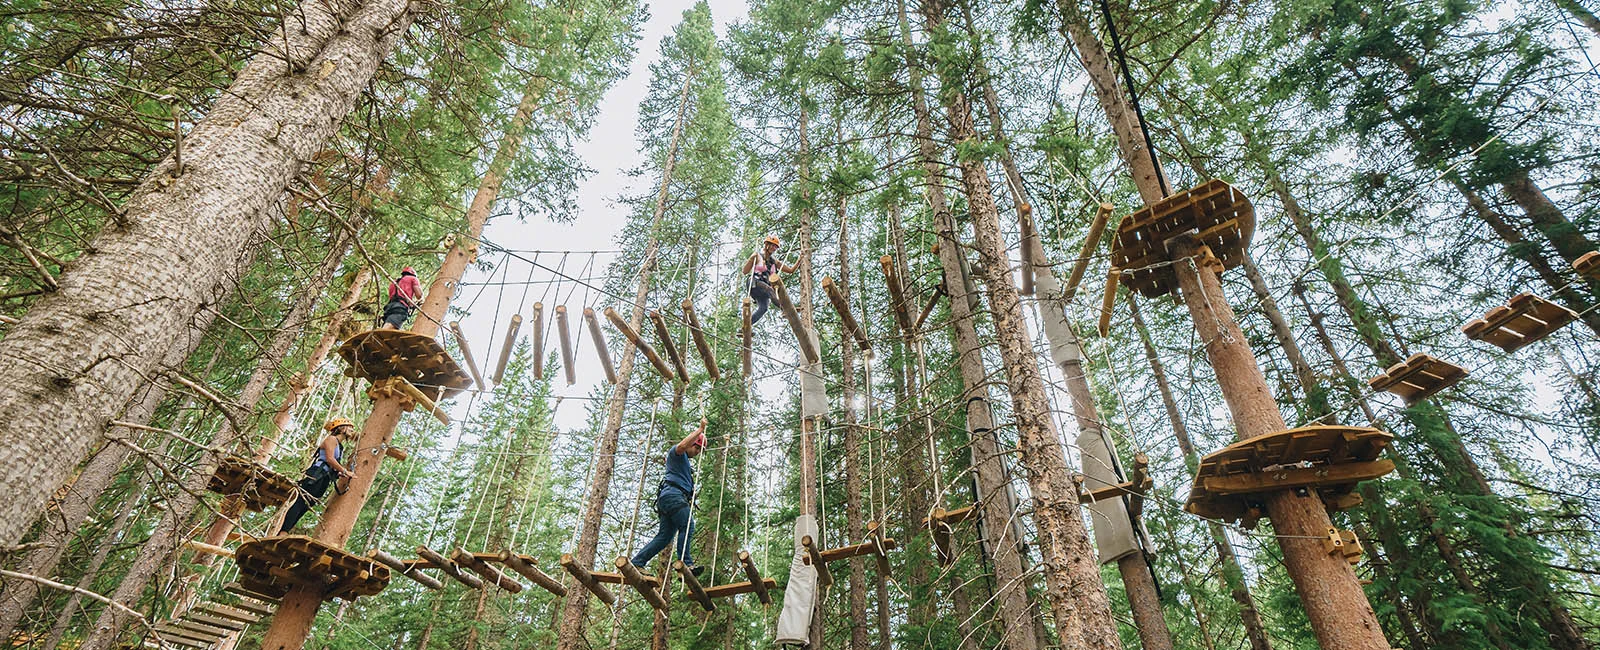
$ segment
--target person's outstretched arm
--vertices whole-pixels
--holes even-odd
[[[695,441],[705,431],[707,424],[707,420],[702,418],[698,427],[695,431],[687,435],[678,443],[674,446],[674,450],[679,453],[687,453],[691,443]]]
[[[758,254],[752,254],[745,262],[742,268],[742,273],[747,274],[752,272],[759,256]]]

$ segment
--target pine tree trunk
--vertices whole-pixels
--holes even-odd
[[[1245,581],[1244,572],[1231,543],[1221,525],[1214,521],[1206,521],[1208,532],[1218,556],[1222,578],[1229,588],[1230,595],[1238,606],[1240,619],[1252,650],[1272,650],[1259,610]],[[1128,301],[1132,322],[1139,337],[1172,431],[1191,475],[1198,470],[1200,457],[1190,437],[1165,372],[1135,298]]]
[[[577,545],[572,555],[580,566],[593,567],[605,508],[615,464],[615,456],[635,362],[636,348],[625,340],[617,361],[616,373],[617,381],[607,401],[606,420],[594,450],[595,465],[587,485],[587,495]],[[656,234],[666,209],[669,192],[685,122],[694,70],[692,66],[683,82],[673,130],[670,139],[650,228],[650,239],[639,266],[629,323],[636,330],[643,324],[646,299],[649,293],[651,276],[658,264],[659,243]],[[569,584],[557,636],[557,650],[586,650],[589,644],[585,636],[590,593],[575,582]]]
[[[843,416],[846,529],[846,540],[864,539],[866,532],[863,517],[862,494],[864,494],[860,468],[861,434],[855,410],[856,395],[855,342],[851,333],[841,328],[839,345],[841,373],[839,382]],[[850,650],[867,650],[869,646],[866,614],[866,585],[865,558],[856,557],[849,560],[849,598]],[[840,195],[836,204],[839,227],[837,256],[839,263],[837,286],[842,294],[848,297],[851,291],[850,232],[846,209],[846,198]]]
[[[123,538],[132,522],[132,515],[139,510],[137,502],[143,494],[133,494],[126,502],[107,532],[97,545],[76,587],[85,591],[90,591],[111,553]],[[59,648],[62,640],[82,602],[84,596],[80,593],[74,593],[62,608],[50,630],[43,648]],[[0,638],[10,638],[9,632]]]
[[[287,23],[273,35],[184,140],[182,165],[171,155],[156,166],[125,203],[117,225],[103,230],[60,282],[60,289],[41,298],[0,343],[0,414],[14,442],[5,449],[15,470],[0,476],[0,543],[14,543],[50,494],[88,449],[116,408],[126,403],[164,354],[179,342],[186,322],[208,303],[215,284],[234,282],[225,272],[247,254],[253,233],[263,229],[293,176],[326,144],[413,19],[406,0],[331,0],[307,3],[283,14]]]

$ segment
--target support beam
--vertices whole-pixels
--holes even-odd
[[[566,590],[556,579],[540,570],[534,557],[515,554],[508,550],[503,550],[499,556],[499,561],[507,567],[530,580],[536,585],[559,597],[566,597]]]
[[[607,588],[603,586],[597,576],[578,564],[573,558],[571,554],[563,554],[560,561],[561,566],[582,585],[608,606],[615,606],[616,596]]]
[[[406,562],[375,547],[369,551],[368,556],[379,563],[431,590],[441,590],[444,586],[440,581],[425,574],[421,573],[420,567]]]
[[[458,547],[452,554],[452,560],[459,565],[467,568],[501,589],[514,594],[519,593],[524,589],[522,585],[479,558]]]
[[[823,587],[832,586],[834,579],[826,561],[822,556],[820,550],[810,535],[804,535],[802,539],[802,544],[806,557],[806,563],[814,567],[817,573],[818,584]]]
[[[816,363],[820,361],[820,355],[796,308],[790,299],[783,281],[779,277],[774,277],[770,284],[774,288],[780,308],[797,338],[798,347],[807,363]]]
[[[682,356],[673,340],[664,318],[659,311],[652,310],[648,314],[662,348],[666,353],[668,359],[682,381],[686,382],[690,379]]]
[[[450,330],[457,340],[459,348],[477,388],[482,391],[489,388],[488,384],[484,381],[477,365],[469,344],[459,326],[459,321],[452,321],[449,325]]]
[[[739,551],[738,558],[751,587],[751,593],[755,593],[759,601],[769,606],[772,602],[769,591],[769,582],[776,583],[771,579],[764,579],[748,551]]]
[[[704,331],[693,309],[693,302],[686,298],[681,304],[685,320],[688,325],[691,337],[705,367],[712,380],[716,381],[720,380],[720,372],[714,355],[705,335]]]
[[[666,381],[671,382],[675,379],[673,371],[660,356],[653,347],[648,344],[614,309],[607,307],[604,313],[608,321],[623,334],[625,338],[637,348],[647,359],[655,369]]]
[[[449,415],[428,396],[408,381],[401,377],[394,377],[373,388],[378,389],[382,388],[395,390],[401,393],[404,397],[431,414],[443,424],[449,425],[450,421]]]
[[[434,567],[442,570],[450,577],[473,589],[482,589],[484,585],[477,577],[462,571],[452,560],[425,546],[419,545],[416,549],[418,555]]]
[[[617,376],[604,334],[600,326],[597,316],[592,308],[584,307],[584,317],[590,332],[592,340],[606,377],[607,382],[613,385],[617,383]]]
[[[496,366],[493,378],[493,382],[497,385],[503,381],[505,371],[515,347],[518,333],[523,320],[520,314],[513,314],[509,323],[506,335],[502,343],[502,348]],[[541,360],[535,359],[536,363]]]
[[[646,576],[633,566],[628,558],[619,556],[614,563],[626,584],[634,588],[641,596],[647,602],[658,611],[666,612],[668,606],[658,590],[659,582],[652,577]]]
[[[1086,272],[1089,263],[1098,247],[1109,218],[1114,206],[1109,203],[1101,203],[1091,224],[1089,232],[1085,239],[1079,256],[1075,261],[1062,295],[1060,300],[1064,303],[1071,302]]]
[[[682,579],[691,598],[697,602],[708,612],[714,612],[716,607],[692,571],[680,560],[674,560],[673,567]]]
[[[566,306],[562,305],[555,308],[556,319],[561,346],[561,354],[563,361],[566,383],[570,386],[576,383],[575,370],[575,361]]]
[[[858,347],[864,351],[870,350],[870,344],[865,331],[858,323],[850,309],[848,298],[831,277],[824,277],[820,282],[831,304],[840,317],[840,322],[854,339]]]
[[[534,361],[533,368],[533,376],[535,380],[543,380],[545,359],[544,352],[544,331],[545,327],[542,302],[535,302],[532,309],[533,330],[531,336],[531,351]]]

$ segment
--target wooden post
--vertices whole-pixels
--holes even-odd
[[[592,340],[606,377],[608,384],[617,384],[617,376],[604,334],[599,324],[597,316],[592,308],[584,307],[584,317],[590,331]]]
[[[524,588],[521,584],[510,578],[500,571],[482,560],[460,548],[456,548],[453,553],[451,559],[459,565],[467,568],[502,589],[514,594],[521,592]]]
[[[640,594],[654,609],[665,612],[667,606],[658,589],[658,581],[644,575],[625,557],[617,557],[614,563],[626,583],[636,589]]]
[[[693,302],[686,298],[681,304],[686,322],[689,328],[692,339],[707,371],[713,381],[720,380],[720,373],[717,363],[693,308]]]
[[[566,589],[555,579],[538,568],[536,561],[532,558],[518,555],[513,553],[509,550],[503,550],[500,554],[500,562],[509,568],[528,579],[540,587],[559,597],[566,597]]]
[[[615,606],[616,596],[608,589],[603,587],[593,574],[576,562],[570,554],[563,554],[560,561],[561,566],[582,585],[597,597],[601,599],[607,606]]]
[[[666,325],[664,318],[659,311],[652,310],[648,315],[652,322],[658,339],[661,343],[662,348],[666,353],[668,359],[680,378],[685,382],[689,382],[689,376],[680,353],[672,339],[671,334]]]
[[[1113,267],[1109,270],[1105,286],[1097,327],[1099,334],[1103,337],[1108,335],[1113,311],[1120,273],[1118,269]]]
[[[647,359],[656,370],[666,381],[671,382],[675,380],[673,371],[653,348],[613,309],[608,307],[604,312],[609,322],[621,332],[627,340],[635,346]]]
[[[802,545],[806,554],[808,563],[816,569],[818,576],[818,584],[823,587],[831,586],[834,580],[830,570],[815,542],[810,535],[804,535],[802,539]]]
[[[419,568],[381,550],[375,548],[368,551],[368,556],[379,563],[389,567],[393,571],[419,583],[431,590],[442,590],[443,584],[435,578],[422,573]]]
[[[1098,248],[1100,240],[1114,206],[1109,203],[1100,203],[1078,257],[1075,262],[1060,300],[1064,303],[1070,303],[1076,292],[1095,250]]]
[[[542,380],[543,378],[545,360],[544,355],[544,322],[542,302],[536,302],[533,306],[532,316],[533,322],[533,328],[531,336],[531,352],[534,360],[533,369],[533,376],[535,380]]]
[[[1019,289],[1020,295],[1029,296],[1034,295],[1034,278],[1035,268],[1038,263],[1031,244],[1038,237],[1032,217],[1032,206],[1024,201],[1017,205],[1020,236],[1021,270]]]
[[[522,320],[521,314],[514,314],[511,318],[494,374],[493,381],[497,385],[503,381],[504,374],[515,345]],[[535,359],[536,364],[541,360]]]
[[[453,561],[425,546],[419,545],[416,550],[419,556],[441,570],[450,577],[473,589],[482,589],[484,585],[477,577],[464,572]]]
[[[746,296],[742,301],[742,327],[741,352],[743,376],[748,380],[752,371],[752,299]]]
[[[692,571],[680,560],[673,561],[673,567],[683,581],[692,598],[698,602],[707,612],[714,612],[716,607]]]
[[[858,323],[850,310],[848,298],[832,279],[826,276],[820,281],[824,291],[833,307],[839,315],[841,323],[854,339],[861,350],[870,350],[870,343],[863,328]]]
[[[738,558],[757,598],[766,606],[772,603],[771,597],[767,590],[767,586],[749,552],[741,550],[738,554]]]
[[[467,340],[461,330],[458,321],[452,321],[448,326],[457,340],[462,355],[474,380],[476,388],[485,391],[489,385],[484,381],[478,368],[473,354]]]
[[[566,380],[568,386],[575,384],[575,364],[566,306],[561,305],[556,307],[555,314],[561,346],[561,354],[563,361]]]
[[[1326,553],[1321,541],[1332,526],[1324,504],[1314,492],[1304,495],[1286,491],[1265,494],[1263,498],[1287,568],[1318,640],[1327,650],[1388,650],[1390,646],[1353,570],[1344,558]],[[1204,247],[1189,236],[1181,236],[1168,241],[1181,293],[1202,342],[1242,441],[1277,432],[1287,428],[1277,404],[1229,304],[1224,299],[1218,270],[1201,262]]]
[[[784,284],[781,278],[773,277],[771,284],[775,291],[780,308],[798,340],[798,345],[807,363],[817,363],[820,359],[819,353],[796,308],[790,299]]]
[[[903,336],[910,337],[914,335],[915,327],[910,317],[907,305],[907,300],[901,280],[896,272],[893,257],[889,255],[885,255],[880,258],[880,265],[891,296],[891,307]]]

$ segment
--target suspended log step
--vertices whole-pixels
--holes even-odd
[[[742,362],[742,374],[746,379],[750,378],[752,371],[752,340],[753,336],[752,325],[752,299],[745,296],[742,300],[741,358]]]
[[[1075,261],[1071,271],[1061,299],[1065,303],[1070,303],[1076,292],[1099,245],[1110,216],[1114,208],[1113,204],[1101,202],[1097,208],[1096,214],[1092,221],[1078,257]]]
[[[1032,217],[1032,208],[1030,204],[1024,202],[1017,204],[1021,262],[1020,275],[1019,294],[1026,296],[1032,296],[1035,292],[1034,288],[1037,260],[1034,255],[1033,244],[1037,237],[1037,233],[1034,221]]]
[[[496,385],[503,382],[504,374],[515,347],[518,333],[523,320],[520,314],[513,314],[508,327],[496,365],[493,380]],[[536,364],[543,360],[535,359]]]
[[[521,584],[506,575],[482,559],[458,547],[452,552],[451,559],[459,565],[467,568],[480,576],[486,581],[512,594],[520,593],[525,588]],[[498,554],[490,557],[498,558]]]
[[[1213,180],[1189,190],[1175,194],[1131,214],[1117,228],[1112,247],[1112,266],[1123,270],[1122,284],[1148,297],[1159,297],[1177,290],[1177,275],[1167,245],[1168,240],[1179,235],[1192,235],[1218,259],[1223,269],[1230,269],[1242,264],[1256,224],[1253,206],[1245,195],[1221,180]]]
[[[924,324],[937,306],[940,297],[948,294],[942,283],[935,287],[927,302],[921,311],[913,326],[913,331],[922,331]]]
[[[673,569],[678,573],[684,584],[690,598],[699,603],[706,612],[714,612],[716,608],[705,589],[699,582],[693,571],[680,560],[673,560]]]
[[[281,598],[293,587],[308,587],[321,594],[324,600],[339,598],[350,600],[379,593],[389,584],[390,569],[369,558],[353,554],[309,537],[288,535],[260,539],[244,543],[235,551],[235,559],[240,570],[238,583],[247,590],[274,598]]]
[[[682,356],[673,340],[664,318],[658,310],[651,310],[648,315],[653,325],[656,335],[672,366],[676,370],[678,377],[686,383],[690,379]]]
[[[841,325],[854,339],[858,347],[864,351],[870,350],[870,343],[865,331],[854,317],[849,305],[848,297],[842,288],[830,277],[824,277],[820,282],[831,304],[840,318]]]
[[[832,586],[834,580],[827,562],[822,556],[818,546],[810,535],[803,535],[802,540],[802,546],[805,554],[804,559],[805,563],[813,567],[817,571],[818,583],[821,587]]]
[[[1424,353],[1418,353],[1389,368],[1383,373],[1367,381],[1371,389],[1390,392],[1402,397],[1408,406],[1418,403],[1461,381],[1468,374],[1464,368]]]
[[[616,596],[603,584],[623,584],[621,575],[596,572],[591,572],[577,563],[570,554],[563,554],[560,561],[561,566],[577,581],[608,606],[615,606]],[[615,577],[614,581],[607,578]]]
[[[401,377],[392,377],[372,383],[366,393],[373,399],[392,397],[401,399],[401,407],[403,411],[410,412],[420,407],[443,424],[448,425],[450,421],[449,415],[433,400],[432,395]]]
[[[892,255],[885,255],[880,257],[880,266],[890,293],[890,306],[903,337],[909,337],[914,336],[916,330],[909,313],[909,307],[902,279],[897,272]]]
[[[711,598],[730,596],[740,593],[754,593],[762,604],[770,605],[772,601],[769,589],[776,589],[776,581],[772,578],[763,578],[750,553],[746,551],[740,551],[737,555],[747,579],[747,582],[724,585],[708,590],[708,594]],[[716,592],[720,588],[724,592]]]
[[[604,334],[599,323],[598,318],[592,308],[585,307],[583,313],[588,328],[608,383],[617,384],[617,376]]]
[[[240,625],[240,629],[247,624],[255,623],[261,620],[261,616],[242,609],[212,602],[208,602],[197,606],[190,612],[198,612],[215,618],[229,620]]]
[[[436,568],[442,570],[446,575],[472,589],[481,589],[485,586],[479,578],[464,571],[452,560],[425,546],[419,545],[415,550],[422,560],[413,561],[412,565],[422,568]]]
[[[461,353],[476,387],[480,389],[487,389],[488,385],[483,379],[471,350],[470,346],[459,325],[459,321],[450,321],[449,327],[456,340]]]
[[[645,575],[632,565],[629,558],[620,556],[613,561],[625,583],[635,589],[647,603],[657,610],[663,612],[667,612],[667,604],[659,591],[660,581],[654,577]]]
[[[954,526],[961,524],[977,514],[977,508],[973,504],[957,509],[948,511],[941,507],[935,507],[931,515],[923,520],[922,526],[929,529],[932,535],[935,546],[936,553],[942,566],[948,566],[954,562],[955,557],[952,539]]]
[[[685,299],[681,304],[685,321],[688,325],[691,338],[706,370],[713,381],[720,381],[720,371],[717,362],[700,323],[693,308],[693,300]]]
[[[575,385],[576,381],[576,374],[575,361],[569,322],[566,307],[562,305],[555,308],[555,315],[561,347],[561,353],[567,386]]]
[[[1109,335],[1118,285],[1122,274],[1119,269],[1114,266],[1109,269],[1104,288],[1097,324],[1097,331],[1101,337],[1105,337]]]
[[[254,512],[261,512],[269,508],[281,506],[295,494],[297,483],[289,478],[247,458],[236,456],[227,456],[222,459],[207,485],[207,490],[225,495],[238,496],[244,508]]]
[[[359,333],[351,337],[339,348],[338,353],[351,367],[345,372],[348,376],[367,379],[374,383],[396,377],[404,379],[423,390],[433,400],[447,399],[456,395],[473,385],[472,379],[434,338],[403,330],[378,329]]]
[[[498,555],[500,563],[532,581],[534,584],[559,597],[565,597],[567,592],[565,588],[554,578],[542,571],[539,567],[536,559],[529,555],[517,554],[505,549]]]
[[[1587,278],[1592,279],[1600,280],[1600,251],[1585,253],[1573,262],[1573,266],[1576,271]]]
[[[1153,487],[1153,479],[1149,473],[1149,459],[1145,453],[1137,453],[1134,458],[1132,477],[1121,483],[1089,489],[1084,488],[1085,475],[1081,473],[1074,475],[1074,481],[1079,487],[1080,503],[1090,504],[1100,501],[1128,497],[1127,508],[1130,517],[1136,520],[1141,516],[1145,496],[1149,489]]]
[[[1287,490],[1314,490],[1331,512],[1360,505],[1361,499],[1355,488],[1359,482],[1380,477],[1394,470],[1393,461],[1377,458],[1393,439],[1391,434],[1372,428],[1340,426],[1306,426],[1237,442],[1202,459],[1184,509],[1202,517],[1242,522],[1245,527],[1253,527],[1265,514],[1260,495]]]
[[[369,549],[368,556],[399,574],[412,580],[431,590],[441,590],[444,586],[440,581],[421,572],[422,567],[414,563],[409,563],[379,549]]]
[[[544,367],[546,362],[544,348],[544,335],[545,327],[542,302],[535,302],[532,309],[532,316],[533,328],[531,336],[531,354],[534,361],[532,369],[534,380],[542,380],[544,376]]]
[[[797,310],[789,296],[784,282],[778,277],[773,277],[770,283],[774,290],[779,306],[797,339],[799,349],[807,363],[817,363],[821,360],[816,344],[804,326]]]
[[[886,580],[891,574],[887,553],[894,548],[895,544],[893,539],[885,536],[881,524],[875,521],[869,521],[867,525],[867,540],[874,545],[873,555],[878,569],[877,578],[880,583]]]
[[[1571,310],[1529,293],[1522,293],[1512,298],[1506,305],[1493,308],[1481,318],[1471,321],[1461,328],[1463,332],[1470,339],[1483,341],[1497,346],[1509,353],[1542,339],[1577,319],[1577,314]]]
[[[675,380],[673,371],[648,342],[613,309],[608,307],[604,312],[607,319],[633,345],[643,354],[663,379],[670,382]]]

